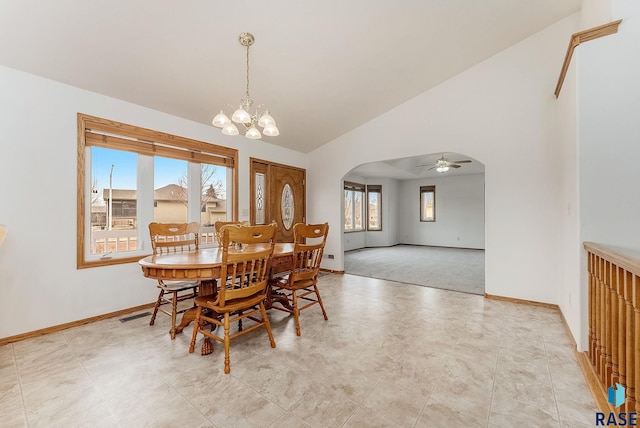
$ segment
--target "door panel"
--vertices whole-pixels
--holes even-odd
[[[277,241],[281,242],[293,242],[294,238],[293,233],[293,224],[305,221],[304,205],[304,172],[281,167],[271,166],[271,172],[272,179],[271,184],[272,193],[271,196],[271,212],[272,218],[278,225]]]
[[[278,227],[276,238],[277,242],[293,242],[293,224],[306,221],[305,170],[298,168],[251,159],[251,211],[250,216],[252,224],[257,224],[275,222]],[[264,206],[264,212],[261,212],[261,206]]]

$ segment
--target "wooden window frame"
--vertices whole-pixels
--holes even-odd
[[[420,196],[419,200],[420,210],[420,222],[436,222],[436,185],[429,185],[427,186],[420,186]],[[422,201],[423,197],[422,198],[423,193],[433,193],[433,219],[424,219],[424,214],[423,205]]]
[[[382,185],[366,185],[366,197],[367,219],[367,223],[366,227],[367,231],[377,232],[382,231]],[[378,210],[379,210],[378,216],[379,220],[379,228],[371,228],[369,222],[369,193],[377,193],[379,196]]]
[[[78,112],[77,117],[78,134],[77,157],[77,269],[136,262],[140,259],[140,255],[107,259],[87,260],[85,256],[85,248],[87,239],[85,235],[86,209],[86,178],[85,173],[88,169],[85,163],[87,147],[94,146],[152,156],[160,156],[189,161],[195,163],[202,163],[223,166],[231,169],[231,183],[232,211],[234,219],[238,216],[238,150],[157,131],[84,114]]]
[[[353,223],[354,229],[350,230],[344,228],[344,221],[343,224],[343,233],[351,233],[364,232],[368,229],[366,227],[368,222],[367,215],[367,210],[365,209],[367,193],[366,195],[366,185],[364,184],[353,182],[348,181],[344,181],[343,191],[348,191],[361,192],[363,201],[362,200],[363,205],[361,213],[363,217],[363,227],[360,229],[355,229],[355,197],[352,202],[353,206],[352,213],[354,221]],[[344,198],[344,192],[343,195]]]

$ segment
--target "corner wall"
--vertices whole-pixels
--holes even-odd
[[[490,294],[556,304],[561,260],[557,240],[561,208],[560,185],[560,162],[557,158],[557,143],[553,120],[556,108],[553,92],[568,38],[575,28],[578,16],[574,15],[555,24],[468,70],[312,152],[310,156],[315,160],[308,170],[309,193],[315,196],[309,206],[309,216],[312,221],[328,221],[332,224],[341,224],[341,178],[353,168],[364,163],[444,151],[464,153],[484,163],[486,167],[486,291]],[[323,267],[343,271],[342,240],[334,235],[329,237],[325,252],[337,255],[335,260],[324,260]]]
[[[618,33],[592,41],[580,46],[578,78],[578,113],[579,151],[578,158],[580,191],[580,242],[589,241],[638,251],[640,247],[640,123],[637,116],[640,111],[640,55],[640,3],[635,0],[614,0],[613,20],[622,19]],[[586,255],[583,249],[581,255],[581,286],[583,293],[580,342],[580,350],[586,349],[588,329]]]

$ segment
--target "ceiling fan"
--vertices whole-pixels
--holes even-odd
[[[444,173],[450,169],[448,168],[460,168],[462,163],[471,163],[473,160],[468,160],[450,161],[444,157],[444,154],[442,154],[441,158],[438,159],[435,164],[418,165],[415,167],[423,167],[430,166],[429,170],[436,169],[436,171]]]

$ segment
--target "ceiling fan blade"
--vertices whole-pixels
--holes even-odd
[[[416,167],[422,167],[433,166],[433,164],[423,164],[419,165],[414,166]]]
[[[436,166],[431,166],[433,167],[426,169],[429,171],[430,170],[434,170],[432,169],[436,168]]]
[[[453,168],[458,168],[462,167],[460,165],[452,164],[451,163],[447,166]]]
[[[462,163],[470,163],[473,161],[469,160],[462,160],[458,161],[451,161],[449,162],[459,164]]]

